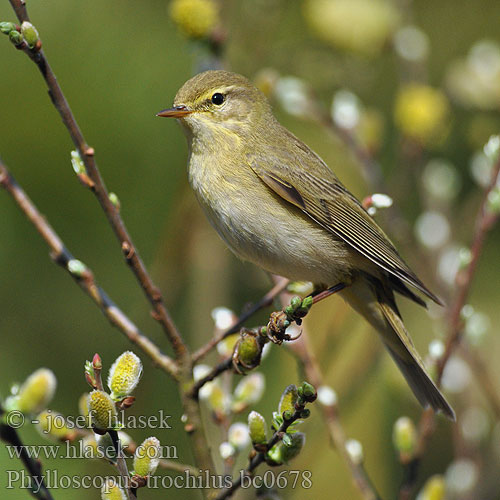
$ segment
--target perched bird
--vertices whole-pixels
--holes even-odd
[[[173,107],[160,112],[158,116],[177,118],[186,134],[189,146],[189,181],[210,222],[232,251],[238,256],[268,271],[292,279],[312,282],[320,289],[335,287],[346,301],[373,325],[419,401],[425,407],[429,406],[454,420],[454,412],[427,373],[404,325],[396,304],[395,291],[422,305],[426,303],[407,287],[412,286],[437,303],[439,299],[429,291],[403,260],[390,240],[352,194],[343,185],[321,158],[277,121],[264,94],[243,76],[225,71],[207,71],[193,77],[183,85],[176,95]]]

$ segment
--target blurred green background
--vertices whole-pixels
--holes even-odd
[[[358,109],[374,112],[365,138],[381,168],[389,192],[407,224],[402,228],[383,212],[379,219],[413,268],[448,301],[453,294],[453,281],[446,278],[454,249],[469,244],[481,191],[471,174],[471,160],[492,133],[500,132],[500,98],[484,102],[484,80],[500,63],[490,54],[482,60],[484,77],[479,83],[452,68],[481,39],[499,44],[500,4],[495,0],[402,1],[389,4],[396,16],[379,46],[368,39],[368,52],[349,41],[328,40],[313,19],[329,2],[292,2],[284,0],[220,1],[220,25],[226,36],[221,58],[226,66],[255,80],[270,92],[278,118],[325,159],[351,191],[361,198],[374,191],[340,140],[312,119],[285,112],[291,96],[274,84],[290,74],[308,88],[328,114],[333,96],[342,88],[357,96]],[[185,139],[175,122],[156,119],[155,113],[170,106],[178,88],[198,70],[211,65],[212,57],[206,42],[185,37],[169,16],[169,1],[120,2],[32,0],[28,5],[31,18],[41,34],[43,47],[95,156],[109,190],[119,194],[122,215],[144,260],[162,291],[175,319],[190,346],[197,348],[209,339],[213,331],[212,308],[223,305],[239,312],[247,302],[257,300],[270,287],[270,279],[262,272],[233,258],[206,222],[187,184]],[[48,257],[46,246],[6,193],[0,191],[0,334],[0,394],[7,395],[10,385],[42,366],[52,368],[59,382],[52,408],[70,416],[77,414],[77,399],[87,388],[83,375],[83,362],[99,351],[106,368],[131,345]],[[4,37],[0,39],[1,78],[0,83],[0,154],[10,170],[75,255],[93,269],[98,282],[146,333],[168,352],[167,340],[149,315],[149,307],[122,258],[120,249],[94,197],[78,183],[70,164],[71,141],[47,95],[45,85],[33,63]],[[335,297],[315,307],[307,322],[326,382],[336,390],[345,433],[363,444],[366,468],[383,498],[395,498],[403,473],[391,441],[393,422],[403,414],[418,420],[421,411],[388,357],[381,353],[376,335]],[[467,383],[449,398],[460,416],[456,427],[440,418],[420,473],[419,488],[431,474],[444,474],[456,459],[467,459],[473,469],[471,487],[459,489],[448,474],[449,498],[499,498],[500,428],[496,416],[463,363]],[[312,470],[313,488],[279,492],[285,498],[359,498],[345,466],[328,442],[320,413],[314,410],[306,424],[307,446],[289,468]],[[496,383],[499,379],[499,253],[500,235],[498,228],[489,236],[469,300],[483,320],[478,350]],[[442,141],[406,138],[404,125],[394,121],[395,96],[411,80],[425,81],[447,99],[448,111],[442,121]],[[161,409],[172,416],[173,429],[156,434],[163,444],[176,445],[180,462],[193,462],[180,420],[181,410],[175,384],[134,348],[146,365],[133,412],[152,415]],[[302,379],[287,348],[274,348],[261,367],[267,382],[266,394],[255,409],[268,416],[274,410],[284,386]],[[403,315],[421,353],[426,354],[430,340],[442,337],[445,327],[442,313],[431,307],[431,317],[417,306],[401,301]],[[459,190],[438,200],[421,180],[424,167],[435,158],[449,161]],[[394,46],[397,31],[411,23],[427,36],[428,50],[422,59],[407,61]],[[429,246],[411,230],[420,215],[429,210],[444,217],[450,234],[444,241]],[[46,460],[43,467],[65,474],[114,474],[114,468],[93,460]],[[6,490],[7,470],[22,469],[0,445],[0,486],[2,498],[28,498],[26,491]],[[140,491],[140,498],[200,498],[198,491]],[[99,492],[70,489],[54,491],[56,499],[99,498]],[[25,426],[20,433],[27,444],[45,443],[33,428]],[[0,21],[14,21],[14,15],[7,0],[1,0]],[[342,26],[362,24],[362,9],[339,21]],[[131,433],[138,442],[152,433],[145,428]],[[217,431],[210,433],[215,454],[220,442]],[[467,428],[460,418],[475,410]],[[252,324],[267,321],[264,312]],[[242,492],[241,498],[252,498],[254,492]],[[359,30],[358,40],[371,30]],[[209,410],[204,414],[211,429]]]

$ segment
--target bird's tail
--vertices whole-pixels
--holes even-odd
[[[404,325],[396,305],[392,289],[379,280],[361,276],[352,283],[352,285],[344,289],[341,294],[345,300],[371,324],[375,327],[392,357],[396,363],[419,402],[424,407],[430,406],[436,411],[441,411],[450,419],[455,420],[455,413],[426,371],[422,361]]]

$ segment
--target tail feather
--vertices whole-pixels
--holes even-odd
[[[423,407],[432,407],[435,411],[442,412],[451,419],[455,421],[455,414],[453,410],[427,373],[420,357],[414,346],[402,320],[396,305],[392,289],[377,279],[368,279],[361,277],[341,293],[344,298],[376,328],[389,352],[399,368],[416,397]]]

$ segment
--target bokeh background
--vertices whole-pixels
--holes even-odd
[[[230,255],[203,217],[188,186],[186,172],[187,149],[180,128],[172,121],[156,119],[155,113],[170,106],[177,89],[195,72],[218,65],[245,74],[269,94],[279,120],[318,152],[359,199],[382,189],[393,198],[395,207],[375,215],[421,278],[447,302],[453,298],[455,273],[466,254],[489,165],[482,148],[491,134],[500,132],[500,4],[495,0],[390,1],[376,0],[243,0],[218,2],[215,13],[202,1],[78,1],[32,0],[28,5],[31,18],[41,34],[44,49],[98,162],[108,188],[119,196],[123,218],[189,345],[196,349],[210,338],[214,327],[211,311],[219,305],[239,312],[247,302],[257,300],[272,284],[267,275]],[[52,368],[59,383],[51,408],[68,415],[78,414],[78,398],[87,388],[83,375],[83,362],[99,351],[106,368],[131,345],[48,257],[46,246],[6,193],[0,192],[0,395],[7,396],[11,383],[22,381],[39,366]],[[34,64],[3,37],[0,41],[0,154],[7,165],[74,254],[92,268],[99,283],[145,332],[168,352],[168,346],[146,303],[94,198],[77,180],[70,164],[71,143]],[[327,384],[335,389],[345,433],[363,444],[365,467],[383,498],[395,498],[404,473],[391,439],[395,420],[405,414],[417,422],[422,412],[373,332],[336,297],[315,306],[306,323]],[[468,363],[456,356],[443,384],[459,418],[456,426],[440,418],[419,473],[418,491],[433,474],[443,475],[448,498],[497,498],[500,493],[500,423]],[[482,359],[497,390],[499,378],[500,233],[497,227],[488,238],[472,289],[465,341]],[[316,410],[304,425],[308,445],[289,468],[312,470],[313,488],[279,491],[280,498],[359,498],[345,465],[330,445],[322,418]],[[153,414],[162,409],[172,416],[173,429],[156,433],[161,442],[177,447],[180,462],[193,461],[180,421],[181,409],[175,384],[134,348],[146,365],[136,396],[135,414]],[[265,396],[253,407],[268,417],[275,410],[283,386],[303,380],[288,349],[273,347],[260,368],[266,379]],[[445,311],[431,306],[428,313],[402,299],[402,312],[421,354],[438,351],[446,330]],[[114,469],[99,460],[45,459],[43,467],[65,474],[114,474]],[[0,446],[0,484],[2,498],[28,498],[27,491],[5,490],[7,471],[22,469]],[[340,128],[357,142],[376,165],[366,169],[332,129]],[[140,498],[200,498],[199,491],[140,491]],[[55,490],[56,499],[99,498],[99,491]],[[220,439],[207,407],[204,412],[216,456]],[[31,426],[20,431],[27,444],[47,444]],[[0,2],[0,21],[15,20],[8,1]],[[138,442],[153,433],[149,428],[130,432]],[[250,322],[255,325],[267,322],[265,311]],[[240,498],[253,498],[252,491],[240,493]]]

